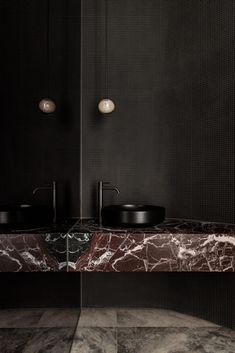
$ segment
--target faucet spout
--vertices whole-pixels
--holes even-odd
[[[33,190],[32,194],[33,193],[34,196],[38,191],[45,190],[50,190],[53,188],[49,186],[44,186],[42,187],[37,187]]]
[[[107,190],[114,191],[118,194],[116,195],[120,194],[120,190],[115,186],[112,186],[110,182],[106,182],[100,181],[98,183],[98,211],[99,225],[102,225],[102,217],[103,199],[103,191]]]
[[[113,190],[116,191],[117,195],[121,194],[120,193],[120,190],[116,187],[114,187]]]
[[[52,198],[53,216],[53,223],[56,224],[57,220],[57,185],[56,181],[53,181],[51,185],[47,185],[39,187],[37,187],[32,191],[33,195],[35,195],[38,191],[45,190],[51,190],[52,192]]]
[[[118,194],[120,194],[120,190],[116,187],[112,186],[108,187],[103,188],[103,190],[107,190],[114,191]]]

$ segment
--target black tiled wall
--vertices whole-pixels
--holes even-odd
[[[234,273],[138,273],[86,273],[81,274],[83,286],[82,306],[87,307],[141,307],[160,308],[174,310],[202,318],[218,324],[224,326],[235,328],[235,307],[234,303],[235,281]]]
[[[0,40],[1,44],[0,69],[0,86],[1,122],[0,137],[1,159],[0,194],[1,203],[17,202],[49,202],[48,196],[42,195],[34,201],[31,194],[32,188],[56,178],[59,183],[59,207],[61,216],[96,216],[96,198],[95,187],[98,180],[109,180],[120,187],[122,193],[118,199],[111,193],[106,194],[105,203],[136,202],[166,205],[168,216],[231,222],[235,222],[234,209],[234,67],[235,5],[233,0],[108,0],[109,76],[109,91],[116,104],[117,110],[109,117],[102,117],[97,111],[97,104],[104,94],[104,0],[83,0],[83,57],[82,172],[82,211],[79,207],[80,104],[80,0],[50,0],[51,12],[51,27],[52,95],[58,106],[56,114],[50,118],[42,114],[37,107],[39,99],[47,94],[46,30],[47,12],[47,0],[0,0]]]
[[[80,110],[80,0],[50,0],[50,19],[51,95],[57,104],[57,112],[49,117],[40,112],[38,108],[38,103],[40,99],[48,95],[47,45],[46,41],[47,17],[47,0],[0,0],[0,43],[1,47],[0,66],[0,90],[1,120],[0,137],[1,159],[0,192],[0,203],[26,202],[42,203],[49,202],[50,198],[45,192],[32,199],[32,189],[36,186],[49,182],[54,179],[58,181],[59,210],[61,216],[79,216],[79,161],[80,147],[79,140]]]
[[[116,104],[116,110],[110,117],[102,117],[97,111],[97,104],[104,94],[104,0],[85,0],[84,6],[83,85],[83,216],[96,215],[95,186],[98,180],[110,181],[119,186],[121,190],[120,198],[109,192],[106,196],[105,203],[126,202],[151,203],[167,206],[167,216],[230,222],[235,222],[234,203],[234,122],[235,4],[233,0],[108,0],[109,91]]]

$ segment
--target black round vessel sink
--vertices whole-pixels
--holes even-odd
[[[44,224],[52,221],[52,216],[53,214],[51,209],[46,206],[38,206],[26,204],[16,204],[12,205],[6,205],[0,206],[0,225],[6,225],[29,224]]]
[[[160,206],[146,205],[134,205],[128,204],[126,205],[115,205],[107,206],[102,209],[102,224],[108,226],[136,227],[143,227],[156,225],[164,221],[165,217],[165,208]]]

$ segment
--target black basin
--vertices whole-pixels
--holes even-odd
[[[0,206],[0,225],[4,225],[33,224],[37,225],[38,224],[46,224],[51,222],[53,214],[51,209],[46,206],[38,206],[26,204],[15,204],[13,205],[8,205]]]
[[[143,227],[156,225],[164,221],[165,217],[165,209],[164,207],[148,205],[110,205],[112,206],[107,206],[102,209],[102,224],[106,226],[112,226],[133,227]]]

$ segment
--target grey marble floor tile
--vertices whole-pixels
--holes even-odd
[[[22,353],[69,353],[72,344],[74,329],[72,328],[41,328],[39,329],[35,329],[33,335],[29,340]]]
[[[71,353],[117,353],[116,333],[115,329],[109,328],[102,328],[98,327],[94,328],[88,328],[78,327],[75,335],[72,348]]]
[[[86,308],[81,310],[81,312],[78,324],[79,327],[116,327],[117,325],[117,314],[115,309],[103,308],[96,309],[96,308]]]
[[[44,311],[43,309],[3,309],[5,310],[0,310],[0,328],[25,328],[36,327]]]
[[[22,353],[24,347],[26,343],[32,335],[32,331],[29,329],[0,329],[0,352],[3,353]]]
[[[144,328],[126,329],[124,328],[118,329],[117,335],[118,353],[190,353],[235,353],[235,333],[234,331],[222,328],[212,328],[214,327],[207,328]]]
[[[120,327],[210,327],[216,327],[218,326],[208,321],[187,315],[182,314],[174,311],[158,309],[117,309],[117,326]]]
[[[40,327],[76,327],[80,311],[79,309],[58,309],[54,308],[52,309],[46,309],[39,321],[37,326]]]

